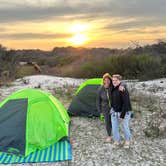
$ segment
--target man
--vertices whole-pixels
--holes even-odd
[[[119,123],[122,123],[124,135],[125,139],[124,148],[129,148],[130,144],[130,135],[129,122],[131,115],[131,107],[129,94],[127,89],[125,87],[125,91],[119,91],[119,86],[121,85],[121,81],[122,77],[118,74],[112,76],[112,82],[113,86],[111,96],[111,114],[112,130],[114,142],[114,146],[118,146],[120,141],[119,128]]]

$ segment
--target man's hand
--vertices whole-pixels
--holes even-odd
[[[125,91],[125,87],[122,85],[119,86],[119,91],[123,91],[121,92]]]

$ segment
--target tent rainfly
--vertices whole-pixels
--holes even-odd
[[[67,138],[69,133],[68,129],[70,120],[66,110],[63,106],[55,97],[48,93],[44,92],[40,90],[32,89],[24,89],[14,93],[8,97],[3,101],[0,104],[0,152],[4,152],[9,154],[13,154],[21,156],[27,156],[34,152],[47,148],[57,142],[63,138]]]
[[[100,86],[102,85],[102,79],[100,78],[96,78],[92,79],[89,79],[82,83],[76,92],[75,96],[72,101],[68,109],[68,113],[71,115],[76,116],[93,117],[92,116],[98,117],[99,116],[99,112],[97,111],[96,102],[97,91]]]

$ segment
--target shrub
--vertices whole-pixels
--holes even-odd
[[[90,60],[86,62],[81,66],[80,65],[79,73],[77,69],[77,74],[80,77],[84,78],[99,77],[105,73],[108,72],[111,74],[119,73],[119,74],[123,75],[125,79],[136,79],[145,80],[157,78],[162,77],[165,72],[166,67],[164,65],[160,65],[162,64],[161,57],[158,56],[156,57],[150,55],[146,55],[142,54],[140,55],[115,55],[109,56],[104,59],[99,60],[95,57]]]

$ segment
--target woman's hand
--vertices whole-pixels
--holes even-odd
[[[124,119],[123,118],[119,118],[119,121],[122,122],[123,122]]]
[[[99,117],[102,122],[104,119],[104,114],[102,113],[100,113],[100,117]]]
[[[102,122],[104,119],[104,114],[102,113],[100,113],[100,117],[99,117]]]

